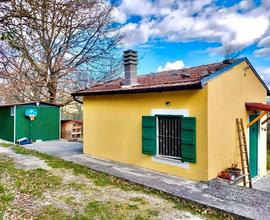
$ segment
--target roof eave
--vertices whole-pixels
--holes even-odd
[[[189,90],[202,89],[202,86],[200,82],[199,83],[193,84],[182,85],[170,86],[162,87],[148,88],[144,88],[119,90],[115,90],[99,91],[85,92],[73,93],[70,95],[75,96],[90,96],[107,95],[126,94],[144,93],[157,92],[177,91],[184,90]]]
[[[233,63],[221,69],[220,70],[213,73],[212,74],[201,79],[201,82],[203,86],[209,82],[211,80],[215,78],[223,73],[227,72],[229,70],[235,66],[239,64],[244,61],[245,61],[246,58],[240,58],[240,59]]]
[[[261,77],[260,76],[254,67],[250,62],[247,57],[246,59],[245,57],[245,60],[248,64],[252,70],[255,74],[256,76],[265,88],[267,92],[267,96],[269,96],[270,95],[270,91],[268,87]]]
[[[232,68],[237,65],[244,61],[246,61],[249,66],[255,74],[258,79],[265,88],[268,96],[270,95],[270,91],[268,87],[262,79],[254,67],[250,62],[247,57],[243,57],[245,58],[241,58],[237,61],[218,71],[206,77],[201,80],[201,84],[204,86],[206,84],[211,80],[220,75],[223,73],[224,73]]]
[[[22,103],[6,104],[0,105],[0,109],[2,107],[9,107],[18,106],[29,105],[33,105],[37,103],[38,103],[50,106],[62,107],[64,105],[51,103],[40,101],[41,102],[36,101],[38,102],[30,102]]]

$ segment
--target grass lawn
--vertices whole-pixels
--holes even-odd
[[[13,146],[0,144],[22,156],[32,156],[46,162],[50,169],[23,169],[18,167],[18,161],[8,154],[0,153],[0,218],[9,219],[70,219],[78,220],[95,219],[132,219],[136,220],[153,219],[234,219],[230,215],[206,208],[194,203],[183,200],[158,191],[143,187],[106,174],[94,171],[86,167],[62,160],[52,156],[23,148],[18,146]]]

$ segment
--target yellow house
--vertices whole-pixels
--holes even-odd
[[[248,129],[246,125],[263,110],[249,103],[266,103],[266,99],[269,92],[268,88],[250,63],[247,58],[225,60],[217,63],[182,69],[137,76],[137,51],[129,50],[124,52],[125,78],[120,78],[109,82],[99,83],[89,89],[72,94],[74,96],[84,96],[83,112],[84,128],[84,153],[97,157],[150,169],[172,175],[179,176],[195,180],[207,180],[217,177],[218,173],[228,167],[236,161],[241,169],[240,150],[237,135],[236,118],[243,118],[246,129],[247,143],[249,154],[251,177],[262,176],[266,175],[266,124],[261,124],[266,118],[266,114]]]

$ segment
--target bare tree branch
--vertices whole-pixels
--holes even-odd
[[[119,58],[117,56],[117,46],[123,36],[119,31],[112,15],[114,6],[105,0],[8,0],[6,1],[1,1],[0,8],[0,73],[3,79],[3,83],[8,87],[9,95],[19,101],[36,100],[48,101],[52,103],[59,102],[63,104],[67,104],[72,101],[70,96],[70,92],[87,87],[94,82],[111,79],[118,76],[120,72]]]

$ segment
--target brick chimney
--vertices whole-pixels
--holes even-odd
[[[138,54],[137,56],[137,51],[129,49],[129,50],[124,51],[123,57],[124,61],[125,80],[125,85],[132,85],[137,84],[137,60]]]

